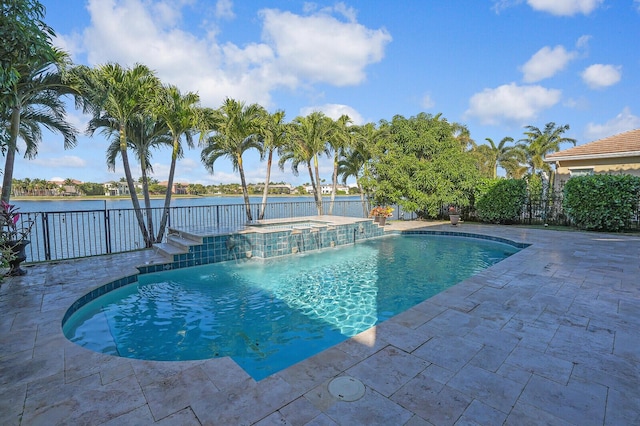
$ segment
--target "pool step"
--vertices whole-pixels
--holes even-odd
[[[183,249],[183,252],[187,252],[190,246],[196,245],[198,244],[202,244],[202,240],[201,236],[198,240],[188,235],[182,234],[169,234],[166,241],[167,243]]]
[[[170,242],[165,243],[160,243],[154,244],[154,248],[159,255],[163,255],[167,257],[172,260],[174,255],[177,255],[186,253],[189,250],[177,245],[175,245]]]
[[[202,244],[203,240],[203,237],[198,235],[193,234],[180,230],[172,228],[169,228],[169,232],[167,234],[167,241],[174,241],[181,245],[187,247],[198,244]]]

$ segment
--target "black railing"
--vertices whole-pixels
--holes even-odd
[[[144,248],[145,243],[136,218],[134,209],[103,209],[99,210],[43,212],[22,212],[20,221],[34,221],[30,237],[31,244],[26,247],[27,262],[52,261],[131,251]],[[225,233],[237,231],[247,224],[245,204],[170,207],[167,226],[176,227],[200,228],[212,233]],[[528,224],[572,225],[570,221],[563,212],[561,195],[553,195],[544,200],[527,200],[516,223]],[[294,201],[290,202],[269,202],[266,206],[264,219],[293,218],[317,215],[317,208],[314,201]],[[366,217],[365,211],[360,200],[335,200],[332,215],[351,217]],[[151,215],[154,231],[157,235],[163,208],[152,208],[147,211],[143,207],[142,212],[145,226],[148,222],[147,214]],[[403,211],[399,206],[395,205],[392,220],[416,220],[417,214]],[[630,221],[628,229],[640,229],[640,210]],[[261,203],[251,203],[250,208],[253,219],[259,218]],[[474,210],[463,209],[463,219],[474,220]],[[323,200],[323,211],[326,215],[329,211],[330,200]],[[444,219],[447,211],[446,205],[441,212]]]
[[[27,262],[53,261],[137,250],[146,246],[136,218],[134,209],[104,209],[98,210],[41,212],[26,212],[21,215],[21,221],[35,221],[29,238],[32,243],[26,247]],[[218,233],[232,232],[240,229],[248,223],[244,203],[224,205],[170,207],[167,226],[175,227],[205,228],[211,232]],[[317,215],[317,208],[314,201],[293,202],[269,202],[266,206],[264,219],[291,218]],[[365,217],[361,201],[347,201],[335,200],[332,214],[338,216]],[[147,215],[151,214],[154,231],[157,235],[162,214],[164,208],[152,208],[148,210],[143,208],[142,212],[145,225],[149,222]],[[252,203],[250,207],[253,219],[258,219],[262,203]],[[402,213],[397,207],[393,218],[400,219],[414,219],[415,215]],[[329,213],[330,200],[324,200],[322,209],[325,214]]]

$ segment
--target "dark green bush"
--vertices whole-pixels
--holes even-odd
[[[640,177],[629,175],[592,175],[572,178],[565,184],[563,206],[566,213],[578,228],[586,230],[609,231],[617,232],[628,228],[634,213],[637,209],[640,198]]]
[[[527,190],[526,181],[518,179],[494,179],[496,180],[486,181],[479,189],[479,193],[477,196],[476,209],[479,220],[484,222],[508,224],[517,221],[526,202]]]

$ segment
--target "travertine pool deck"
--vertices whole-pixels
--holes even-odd
[[[61,331],[61,319],[71,303],[94,287],[134,271],[133,267],[150,259],[154,253],[147,251],[30,266],[26,276],[6,279],[0,288],[0,424],[5,425],[147,425],[454,425],[640,425],[640,237],[632,236],[465,224],[455,227],[417,222],[392,222],[387,230],[427,226],[433,229],[469,232],[502,237],[532,245],[496,265],[397,316],[357,336],[257,383],[229,358],[189,362],[151,362],[102,355],[84,349],[66,340]],[[354,402],[342,402],[328,394],[328,381],[343,374],[362,380],[366,388],[365,396]]]

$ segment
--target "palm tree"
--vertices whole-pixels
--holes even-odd
[[[527,173],[528,167],[526,164],[526,157],[523,150],[518,147],[519,146],[515,146],[506,152],[504,156],[501,161],[500,166],[505,170],[507,178],[519,179],[523,178],[526,173]]]
[[[342,183],[346,186],[348,178],[353,177],[356,181],[356,185],[359,191],[361,201],[363,210],[363,214],[366,218],[369,210],[364,197],[364,192],[360,182],[360,178],[362,175],[365,160],[361,152],[357,149],[348,146],[345,150],[345,155],[339,162],[338,169],[338,173],[342,178]]]
[[[8,203],[11,195],[15,157],[18,150],[18,139],[22,140],[26,145],[24,156],[31,159],[37,155],[38,145],[42,140],[42,126],[63,136],[65,149],[75,146],[77,142],[77,130],[65,120],[65,104],[60,98],[66,95],[78,95],[77,90],[66,82],[64,73],[68,62],[68,55],[60,50],[55,50],[55,61],[40,61],[17,66],[20,71],[20,76],[16,83],[11,86],[10,91],[1,94],[0,126],[4,129],[9,129],[8,134],[3,134],[4,147],[6,151],[1,200]]]
[[[292,172],[297,176],[299,164],[304,163],[307,167],[309,174],[318,213],[318,215],[322,215],[322,195],[319,187],[320,183],[318,157],[318,155],[323,153],[329,155],[327,145],[333,130],[333,121],[320,112],[314,112],[305,117],[300,116],[293,120],[290,130],[290,138],[280,157],[279,162],[281,169],[287,161],[292,161]]]
[[[172,194],[176,163],[178,158],[182,152],[181,140],[183,135],[189,147],[193,147],[193,132],[196,127],[200,109],[197,105],[199,102],[199,96],[195,93],[189,92],[184,95],[182,95],[177,87],[170,85],[161,91],[154,109],[155,114],[162,118],[166,124],[172,137],[172,155],[164,206],[162,217],[156,240],[156,242],[161,242],[165,231],[171,199]]]
[[[470,133],[466,125],[455,122],[451,124],[451,128],[453,133],[453,137],[460,142],[461,147],[463,151],[473,150],[476,146],[476,142],[471,138]],[[436,118],[439,118],[441,114],[437,114]]]
[[[344,168],[340,173],[344,175],[352,168],[355,174],[350,174],[356,178],[356,184],[360,192],[360,197],[363,209],[363,213],[366,218],[369,211],[368,201],[370,195],[362,183],[363,177],[371,174],[370,165],[371,165],[372,151],[375,145],[383,141],[389,134],[388,127],[384,127],[376,128],[375,123],[369,123],[356,127],[352,144],[349,148],[346,156]],[[348,176],[344,176],[345,181]],[[348,162],[352,165],[347,166]]]
[[[344,150],[351,142],[353,135],[352,130],[350,126],[353,122],[348,115],[342,115],[337,121],[333,123],[333,129],[329,143],[334,153],[332,181],[332,188],[329,211],[329,214],[332,215],[334,206],[335,197],[337,190],[339,167],[340,158],[344,156]]]
[[[141,177],[138,181],[141,183],[145,206],[145,210],[147,218],[147,226],[148,238],[152,240],[154,233],[153,219],[149,191],[149,185],[150,181],[149,174],[153,172],[153,168],[151,162],[151,150],[167,146],[172,146],[172,138],[167,127],[165,122],[160,119],[155,119],[148,115],[136,115],[127,125],[128,148],[134,152],[141,168]],[[115,170],[116,159],[121,152],[119,136],[118,132],[111,130],[113,137],[111,143],[107,149],[107,165],[110,170]]]
[[[214,131],[214,135],[207,139],[201,154],[201,159],[206,168],[213,174],[213,166],[216,160],[221,157],[228,157],[232,162],[234,171],[238,171],[240,175],[246,213],[248,221],[253,221],[242,156],[248,150],[252,148],[260,150],[261,146],[261,135],[265,126],[264,122],[265,110],[257,104],[246,105],[242,102],[227,98],[219,109],[207,112],[201,124],[203,128],[202,136],[210,131]]]
[[[119,64],[107,64],[87,71],[84,75],[85,85],[83,94],[86,98],[85,109],[93,112],[93,117],[90,121],[87,131],[91,136],[99,128],[106,127],[117,130],[119,137],[119,147],[126,179],[137,221],[143,235],[146,247],[151,247],[153,243],[153,238],[148,232],[145,225],[129,163],[128,151],[127,125],[140,114],[149,114],[150,106],[160,87],[160,82],[153,72],[146,66],[139,64],[129,69],[122,68]]]
[[[497,172],[498,166],[502,166],[502,162],[509,158],[510,152],[515,148],[512,146],[506,146],[507,143],[515,141],[510,137],[504,137],[497,146],[491,138],[484,138],[489,144],[487,152],[487,158],[489,162],[489,166],[492,171],[492,177],[495,178],[497,177]]]
[[[546,211],[547,207],[547,191],[553,179],[552,172],[550,165],[544,162],[544,157],[549,153],[555,152],[559,151],[561,143],[569,143],[576,144],[576,140],[572,138],[568,138],[561,136],[565,131],[569,130],[569,125],[558,126],[553,122],[548,122],[542,131],[538,128],[534,126],[526,126],[527,131],[524,132],[526,138],[520,140],[518,146],[520,151],[520,155],[526,159],[526,163],[529,168],[530,174],[530,178],[528,183],[530,199],[540,191],[539,193],[543,202],[542,208]],[[529,203],[529,216],[531,217],[533,213],[533,208],[532,203]],[[536,189],[535,181],[540,182],[540,188]],[[538,171],[542,172],[539,177]]]
[[[521,139],[518,145],[526,157],[526,161],[532,175],[538,171],[551,172],[550,165],[544,162],[545,155],[551,153],[559,151],[561,143],[572,143],[575,147],[576,139],[563,137],[562,134],[570,128],[568,124],[557,127],[554,122],[548,122],[543,131],[534,126],[526,126],[527,131],[524,132],[526,138]]]
[[[266,118],[266,124],[263,135],[263,141],[262,152],[267,154],[267,165],[265,183],[261,207],[259,216],[259,220],[264,219],[268,194],[273,155],[274,150],[280,150],[286,142],[287,133],[286,131],[287,127],[283,122],[285,115],[285,111],[279,110],[272,114],[269,114]]]

